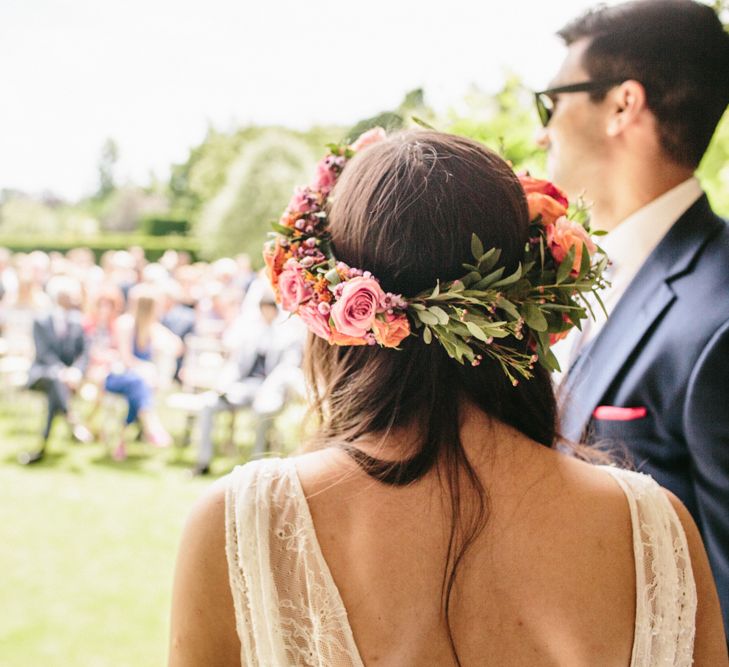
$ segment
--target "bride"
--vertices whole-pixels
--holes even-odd
[[[184,530],[175,577],[169,665],[173,666],[550,665],[724,665],[727,657],[717,595],[697,528],[680,502],[645,475],[588,463],[559,451],[549,344],[585,316],[579,294],[600,287],[605,260],[582,225],[565,217],[567,201],[551,183],[518,179],[504,161],[474,141],[422,130],[386,137],[372,130],[350,146],[333,149],[319,166],[314,184],[296,192],[264,254],[281,307],[302,317],[311,330],[305,364],[319,426],[307,453],[291,458],[253,461],[221,480],[197,503]]]

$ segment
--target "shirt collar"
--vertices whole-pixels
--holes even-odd
[[[612,261],[614,273],[634,275],[672,226],[703,193],[698,180],[693,176],[650,202],[623,220],[620,224],[601,239],[600,244]]]

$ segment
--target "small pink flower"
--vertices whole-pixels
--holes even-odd
[[[316,194],[308,187],[300,187],[295,190],[286,210],[290,213],[306,213],[318,210],[318,202]]]
[[[572,274],[578,274],[581,267],[583,242],[591,256],[595,253],[596,247],[583,226],[563,216],[556,220],[554,224],[548,225],[546,229],[547,241],[550,251],[556,262],[561,263],[573,247],[575,248],[575,255],[572,267]]]
[[[312,289],[307,283],[304,276],[303,271],[297,268],[288,268],[280,274],[278,281],[278,285],[281,307],[288,312],[296,312],[297,308],[304,302],[312,296]]]
[[[310,302],[299,306],[298,314],[311,331],[318,336],[328,341],[331,341],[332,333],[329,323],[329,317],[321,312],[321,307],[325,302],[318,303],[318,307]]]
[[[371,328],[384,293],[379,284],[374,278],[356,277],[344,283],[339,300],[334,305],[331,310],[331,314],[336,330],[345,336],[357,338],[363,337]]]
[[[351,144],[351,149],[357,152],[362,150],[374,144],[386,139],[386,133],[384,129],[380,127],[375,127],[365,132]]]
[[[330,193],[338,177],[338,173],[335,169],[335,164],[333,164],[328,155],[319,162],[316,169],[316,173],[312,188],[319,191],[326,196]]]

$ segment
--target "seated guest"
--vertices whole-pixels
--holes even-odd
[[[183,297],[180,285],[173,279],[169,279],[162,284],[163,300],[161,323],[185,343],[185,338],[194,333],[196,316],[194,308],[183,303]],[[184,347],[182,353],[177,357],[174,378],[179,381],[185,352]]]
[[[128,403],[127,426],[139,420],[145,438],[154,445],[163,447],[171,445],[171,438],[154,410],[153,401],[154,389],[158,386],[161,373],[154,360],[154,352],[163,352],[173,359],[182,353],[182,341],[159,322],[160,300],[157,290],[148,285],[141,284],[130,291],[130,311],[117,319],[115,327],[119,354],[119,361],[105,380],[105,390],[125,397]],[[113,455],[116,460],[123,460],[126,456],[126,441],[123,433]]]
[[[36,318],[33,323],[33,337],[35,348],[35,358],[29,370],[28,387],[46,394],[48,401],[48,411],[40,450],[31,453],[25,452],[19,456],[21,463],[28,464],[38,462],[43,458],[48,438],[56,415],[63,414],[71,426],[74,438],[82,443],[92,440],[91,434],[69,410],[69,397],[80,387],[88,362],[88,347],[77,305],[80,299],[80,287],[77,281],[67,276],[55,276],[48,282],[47,291],[52,302],[50,311]]]
[[[257,419],[256,434],[253,452],[254,456],[263,454],[267,449],[267,435],[272,417],[284,407],[287,394],[292,391],[303,394],[304,381],[300,367],[305,330],[298,321],[280,315],[272,294],[265,294],[261,299],[257,316],[249,316],[246,328],[240,327],[239,347],[232,360],[222,372],[217,391],[208,392],[203,398],[203,405],[199,420],[200,438],[198,461],[193,473],[197,475],[207,474],[214,454],[212,435],[215,415],[221,411],[250,406]]]

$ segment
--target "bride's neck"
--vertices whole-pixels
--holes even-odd
[[[516,429],[486,414],[470,401],[463,399],[459,406],[460,423],[459,434],[462,447],[471,464],[479,467],[493,460],[495,455],[504,452],[509,456],[513,456],[516,450],[521,449],[525,444],[536,445],[528,437]],[[392,462],[406,460],[418,453],[421,444],[426,436],[424,429],[425,419],[415,418],[408,424],[394,427],[389,430],[367,433],[350,444],[367,455],[381,461]]]

